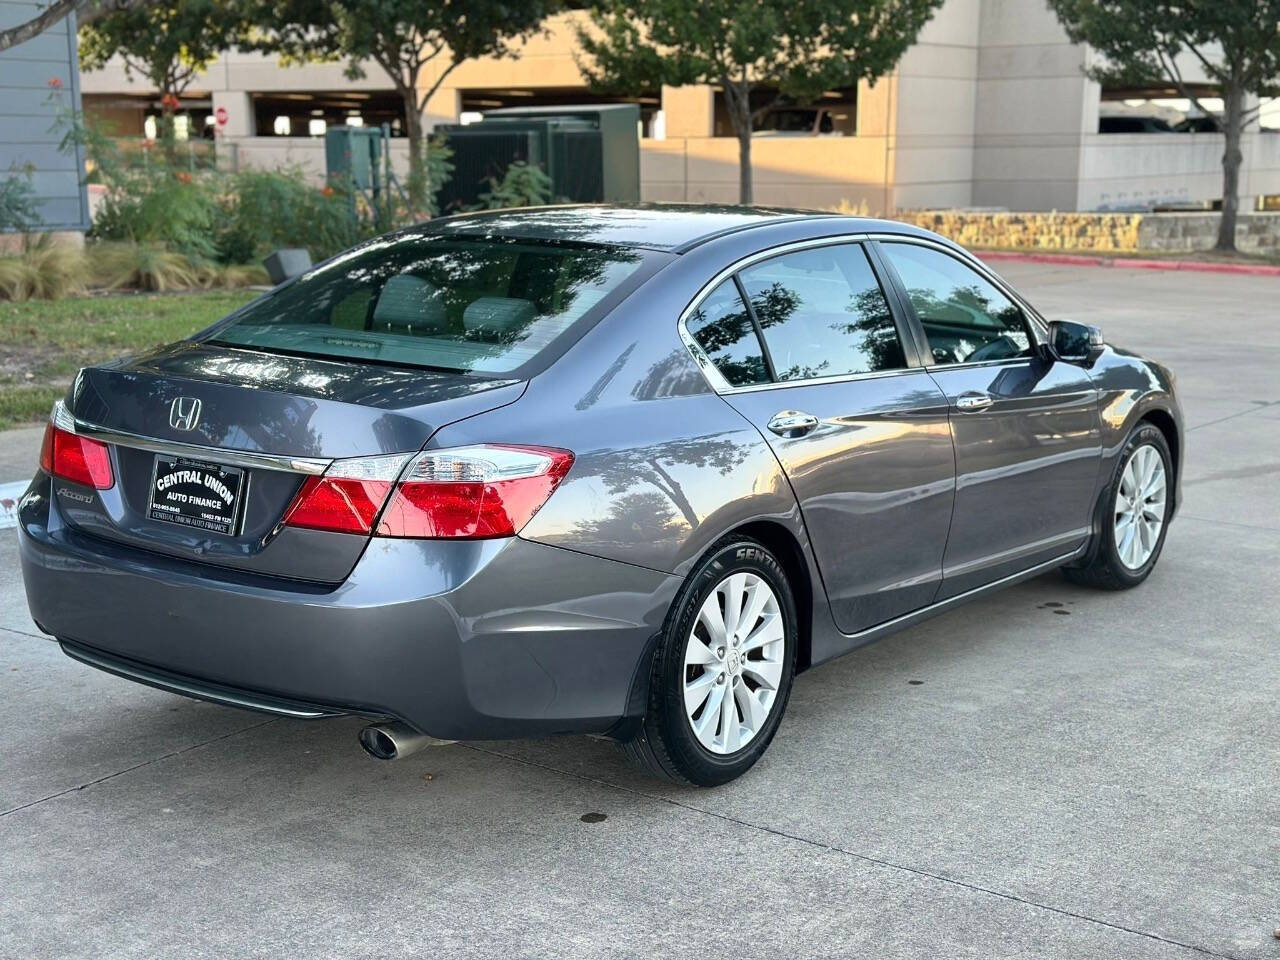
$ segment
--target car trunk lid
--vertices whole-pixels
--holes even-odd
[[[417,451],[440,426],[513,402],[524,391],[525,381],[403,367],[330,361],[187,341],[147,355],[85,370],[77,377],[66,414],[78,431],[109,442],[116,481],[109,489],[94,491],[64,480],[54,480],[59,505],[68,522],[88,533],[199,562],[268,575],[324,582],[344,580],[368,542],[368,536],[281,527],[281,521],[306,477],[322,472],[330,460]]]

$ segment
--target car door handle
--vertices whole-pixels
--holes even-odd
[[[957,397],[954,404],[957,410],[969,412],[982,410],[992,406],[993,400],[991,396],[983,394],[967,394]]]
[[[804,434],[815,428],[819,423],[818,418],[804,412],[792,410],[784,410],[774,415],[767,424],[768,428],[776,434],[783,436]]]

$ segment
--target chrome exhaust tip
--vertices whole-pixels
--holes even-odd
[[[360,745],[371,756],[380,760],[395,760],[402,759],[428,746],[449,744],[455,741],[442,740],[420,732],[406,724],[398,721],[369,725],[362,729],[359,734]]]

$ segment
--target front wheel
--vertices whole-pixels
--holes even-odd
[[[1115,590],[1126,589],[1140,584],[1150,575],[1162,551],[1172,499],[1172,459],[1164,433],[1153,425],[1145,422],[1135,427],[1118,459],[1096,543],[1087,560],[1080,566],[1064,570],[1068,578],[1081,584]]]
[[[695,570],[672,606],[652,667],[648,708],[640,733],[622,747],[630,759],[644,769],[679,782],[712,787],[744,774],[762,755],[777,730],[789,696],[794,670],[797,631],[794,599],[785,572],[771,552],[759,542],[745,537],[729,537],[717,544]]]

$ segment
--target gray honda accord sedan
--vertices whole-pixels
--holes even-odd
[[[896,222],[757,209],[643,206],[528,209],[446,218],[363,243],[277,288],[188,340],[81,372],[52,414],[35,479],[19,505],[22,565],[32,618],[74,659],[121,676],[192,697],[295,717],[368,716],[360,741],[375,757],[400,757],[429,742],[573,733],[609,736],[645,769],[686,783],[718,785],[750,769],[776,733],[797,673],[989,591],[1059,567],[1075,580],[1110,590],[1139,585],[1156,565],[1178,498],[1183,433],[1171,375],[1163,367],[1106,344],[1094,326],[1046,319],[979,261],[943,238]]]

